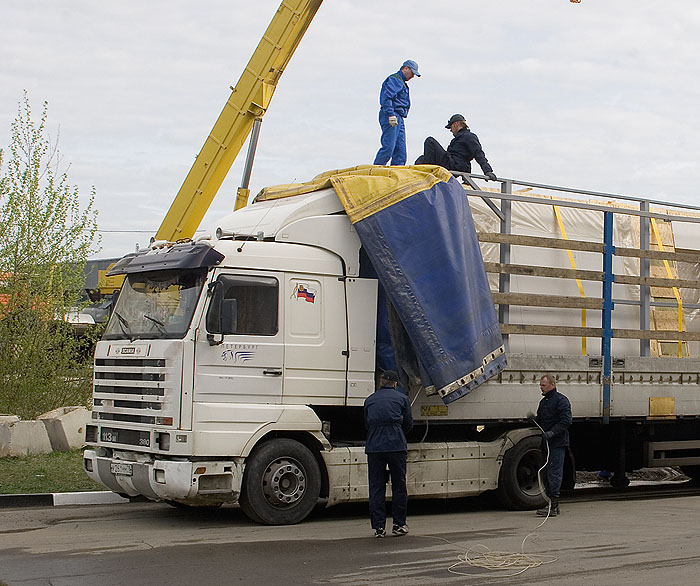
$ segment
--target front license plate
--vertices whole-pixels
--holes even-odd
[[[110,470],[112,474],[126,476],[133,476],[133,464],[129,463],[119,463],[111,462],[110,465]]]

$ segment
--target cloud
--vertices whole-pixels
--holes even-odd
[[[542,3],[502,0],[477,6],[440,0],[431,3],[403,0],[400,4],[365,0],[326,0],[283,76],[264,122],[251,185],[252,192],[267,184],[307,179],[325,169],[370,162],[379,145],[378,94],[381,81],[407,58],[418,60],[423,76],[410,82],[413,105],[407,124],[409,158],[418,157],[424,137],[432,135],[447,144],[446,118],[457,111],[465,114],[499,176],[695,203],[694,186],[700,178],[697,104],[700,97],[696,55],[700,54],[700,6],[690,0],[677,0],[671,5],[649,0],[584,0],[579,4],[558,0]],[[27,0],[3,5],[0,23],[0,145],[8,144],[10,123],[25,87],[35,106],[48,99],[50,129],[61,127],[61,151],[71,164],[70,177],[85,196],[95,184],[101,228],[156,230],[223,105],[278,6],[278,0],[263,0],[253,5],[213,0],[203,5],[184,0],[108,3],[74,0],[51,3]],[[205,220],[230,211],[241,174],[245,147]],[[116,256],[133,249],[136,236],[145,244],[148,235],[107,233],[102,256]]]

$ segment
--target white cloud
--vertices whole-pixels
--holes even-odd
[[[527,2],[507,0],[482,4],[409,0],[400,3],[363,0],[326,0],[283,76],[263,126],[251,187],[254,192],[264,185],[306,179],[326,169],[371,162],[378,147],[377,97],[381,81],[407,58],[418,60],[423,77],[411,81],[413,107],[407,123],[409,158],[418,157],[424,137],[431,134],[446,144],[451,135],[443,128],[446,118],[456,112],[464,113],[500,176],[696,204],[694,189],[700,177],[696,162],[700,154],[697,59],[700,49],[700,7],[694,1],[606,0]],[[71,164],[70,178],[86,196],[95,184],[102,229],[156,231],[191,164],[278,5],[278,0],[261,0],[254,5],[216,0],[196,3],[185,0],[107,3],[78,0],[55,2],[27,0],[0,7],[0,145],[8,144],[10,124],[25,88],[37,110],[42,100],[48,100],[51,131],[61,124],[61,152]],[[203,224],[230,210],[245,156],[245,147]],[[117,256],[148,240],[145,233],[105,234],[103,256]]]

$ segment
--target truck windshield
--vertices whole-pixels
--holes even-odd
[[[130,274],[124,282],[116,306],[103,335],[103,339],[141,339],[182,338],[187,332],[206,277],[206,269],[192,271],[159,271]]]

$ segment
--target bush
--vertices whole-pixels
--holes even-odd
[[[39,123],[33,121],[27,93],[11,126],[11,141],[7,165],[2,164],[4,152],[0,150],[0,303],[0,411],[30,418],[56,407],[77,404],[89,405],[93,361],[86,356],[85,349],[92,341],[76,337],[68,324],[61,320],[77,303],[84,283],[83,268],[87,257],[99,248],[93,190],[83,207],[77,187],[70,185],[55,144],[46,137],[47,107],[45,103]]]

